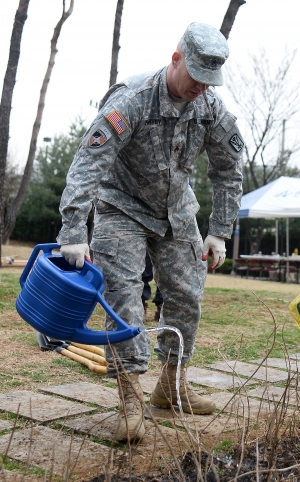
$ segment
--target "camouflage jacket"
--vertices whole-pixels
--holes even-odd
[[[111,87],[102,101],[97,117],[83,137],[67,176],[67,184],[61,199],[60,210],[64,224],[57,239],[60,244],[87,243],[86,221],[93,204],[97,209],[97,202],[102,200],[115,206],[162,237],[171,223],[174,237],[182,237],[186,227],[200,207],[189,183],[194,163],[200,153],[206,150],[209,158],[208,173],[213,185],[213,205],[210,219],[209,234],[227,238],[231,237],[233,224],[239,209],[242,192],[242,178],[240,160],[243,141],[236,125],[236,118],[228,112],[223,102],[214,89],[210,88],[195,101],[188,103],[182,114],[174,107],[168,93],[166,79],[167,66],[159,71],[135,76]]]

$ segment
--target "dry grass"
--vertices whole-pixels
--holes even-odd
[[[110,447],[111,472],[119,472],[119,479],[107,475],[100,480],[107,482],[124,479],[125,474],[130,475],[132,481],[153,480],[187,482],[189,476],[191,481],[209,482],[242,481],[269,482],[285,480],[295,482],[300,480],[298,469],[284,470],[292,465],[292,457],[283,457],[283,440],[290,440],[292,444],[289,448],[290,454],[297,454],[299,415],[296,406],[288,414],[279,401],[274,410],[270,408],[270,412],[264,419],[258,418],[250,421],[245,414],[232,413],[236,420],[235,431],[226,434],[222,433],[206,437],[205,441],[221,454],[232,455],[237,464],[226,468],[224,462],[203,454],[201,444],[195,444],[196,433],[193,429],[184,431],[180,428],[176,429],[180,443],[180,451],[168,446],[170,442],[153,439],[153,460],[149,460],[149,452],[138,446],[131,448],[119,445],[112,441],[105,440],[106,446]],[[299,351],[299,333],[288,311],[288,305],[299,293],[299,285],[295,285],[243,279],[227,276],[210,274],[207,280],[203,305],[202,321],[198,333],[195,353],[192,360],[192,365],[199,366],[221,359],[237,359],[246,361],[265,356],[268,349],[269,356],[286,357],[293,352]],[[34,330],[21,319],[14,308],[14,302],[19,290],[18,279],[22,270],[18,268],[0,269],[1,302],[0,307],[0,378],[1,392],[6,393],[23,389],[36,390],[42,387],[84,381],[111,386],[111,381],[90,371],[85,367],[63,357],[56,352],[40,352]],[[20,246],[13,244],[3,247],[3,256],[17,255],[27,260],[34,246]],[[37,473],[33,481],[82,481],[87,479],[66,475],[62,478],[47,478]],[[103,311],[98,307],[89,322],[91,327],[99,329],[103,326]],[[150,302],[146,326],[155,326],[154,317],[155,306]],[[286,384],[286,403],[289,398],[289,388],[297,384],[297,375]],[[235,392],[234,396],[236,408],[240,396],[245,396],[245,392]],[[152,352],[151,369],[160,365]],[[101,444],[105,441],[88,436],[85,437]],[[21,466],[17,464],[12,470],[21,473]],[[155,333],[150,333],[152,347],[156,337]],[[133,478],[136,473],[144,473],[143,478]],[[8,413],[0,413],[0,418],[5,419]],[[23,421],[21,427],[28,427],[28,421]],[[63,423],[55,428],[63,432]],[[246,476],[241,474],[246,471],[251,473]],[[190,462],[186,463],[189,451]],[[177,479],[171,478],[176,473]]]

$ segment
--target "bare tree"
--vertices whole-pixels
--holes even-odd
[[[3,205],[5,210],[9,204],[10,204],[16,195],[18,191],[20,184],[22,176],[19,171],[18,166],[11,161],[11,157],[8,153],[6,165],[6,169],[4,183],[4,188],[3,192],[4,198]]]
[[[290,167],[293,154],[299,151],[300,143],[289,138],[290,145],[285,147],[285,125],[287,120],[287,126],[299,109],[299,86],[292,85],[290,81],[291,75],[291,67],[297,51],[290,52],[286,51],[278,66],[272,69],[266,51],[262,48],[258,55],[251,55],[249,61],[249,73],[239,66],[232,68],[226,67],[225,83],[235,101],[244,123],[243,135],[245,139],[244,162],[244,189],[246,193],[263,186],[283,175],[299,175],[299,169]],[[257,220],[257,226],[255,238],[251,239],[249,230],[248,234],[251,241],[251,251],[258,250],[263,233],[263,220]]]
[[[5,217],[2,238],[2,242],[5,243],[9,238],[15,225],[17,215],[26,194],[32,172],[34,159],[36,150],[37,140],[41,124],[42,117],[44,109],[46,95],[55,61],[55,57],[57,53],[57,43],[63,24],[72,13],[74,5],[74,0],[70,0],[70,6],[68,10],[65,9],[65,0],[63,0],[63,10],[62,15],[54,30],[53,36],[51,40],[51,47],[50,56],[45,76],[42,85],[36,117],[33,127],[28,156],[25,168],[18,193],[8,208]]]
[[[229,37],[229,35],[233,25],[235,18],[240,6],[244,5],[247,2],[244,0],[231,0],[225,15],[221,26],[220,31],[225,37],[227,40]]]
[[[10,116],[11,110],[12,97],[16,79],[16,75],[20,54],[20,48],[22,35],[25,22],[27,18],[28,5],[30,0],[20,0],[16,13],[11,37],[9,57],[6,71],[4,79],[0,108],[0,268],[1,266],[1,250],[3,233],[4,199],[5,199],[4,192],[8,148]]]
[[[109,85],[110,87],[116,83],[118,71],[118,58],[120,47],[119,43],[120,35],[121,23],[122,15],[124,0],[118,0],[117,3],[113,36],[112,54],[111,67]]]

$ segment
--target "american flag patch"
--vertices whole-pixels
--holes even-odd
[[[128,126],[124,119],[122,117],[120,113],[116,110],[115,110],[106,116],[106,118],[118,134],[121,134],[128,129]]]

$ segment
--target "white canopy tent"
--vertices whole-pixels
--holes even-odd
[[[286,242],[286,255],[289,256],[289,218],[295,218],[300,217],[300,178],[293,178],[282,176],[274,181],[258,189],[247,194],[242,197],[241,207],[238,214],[234,236],[233,260],[238,257],[239,231],[239,218],[257,218],[276,219],[276,243],[275,250],[278,254],[278,218],[286,218],[287,229]]]

